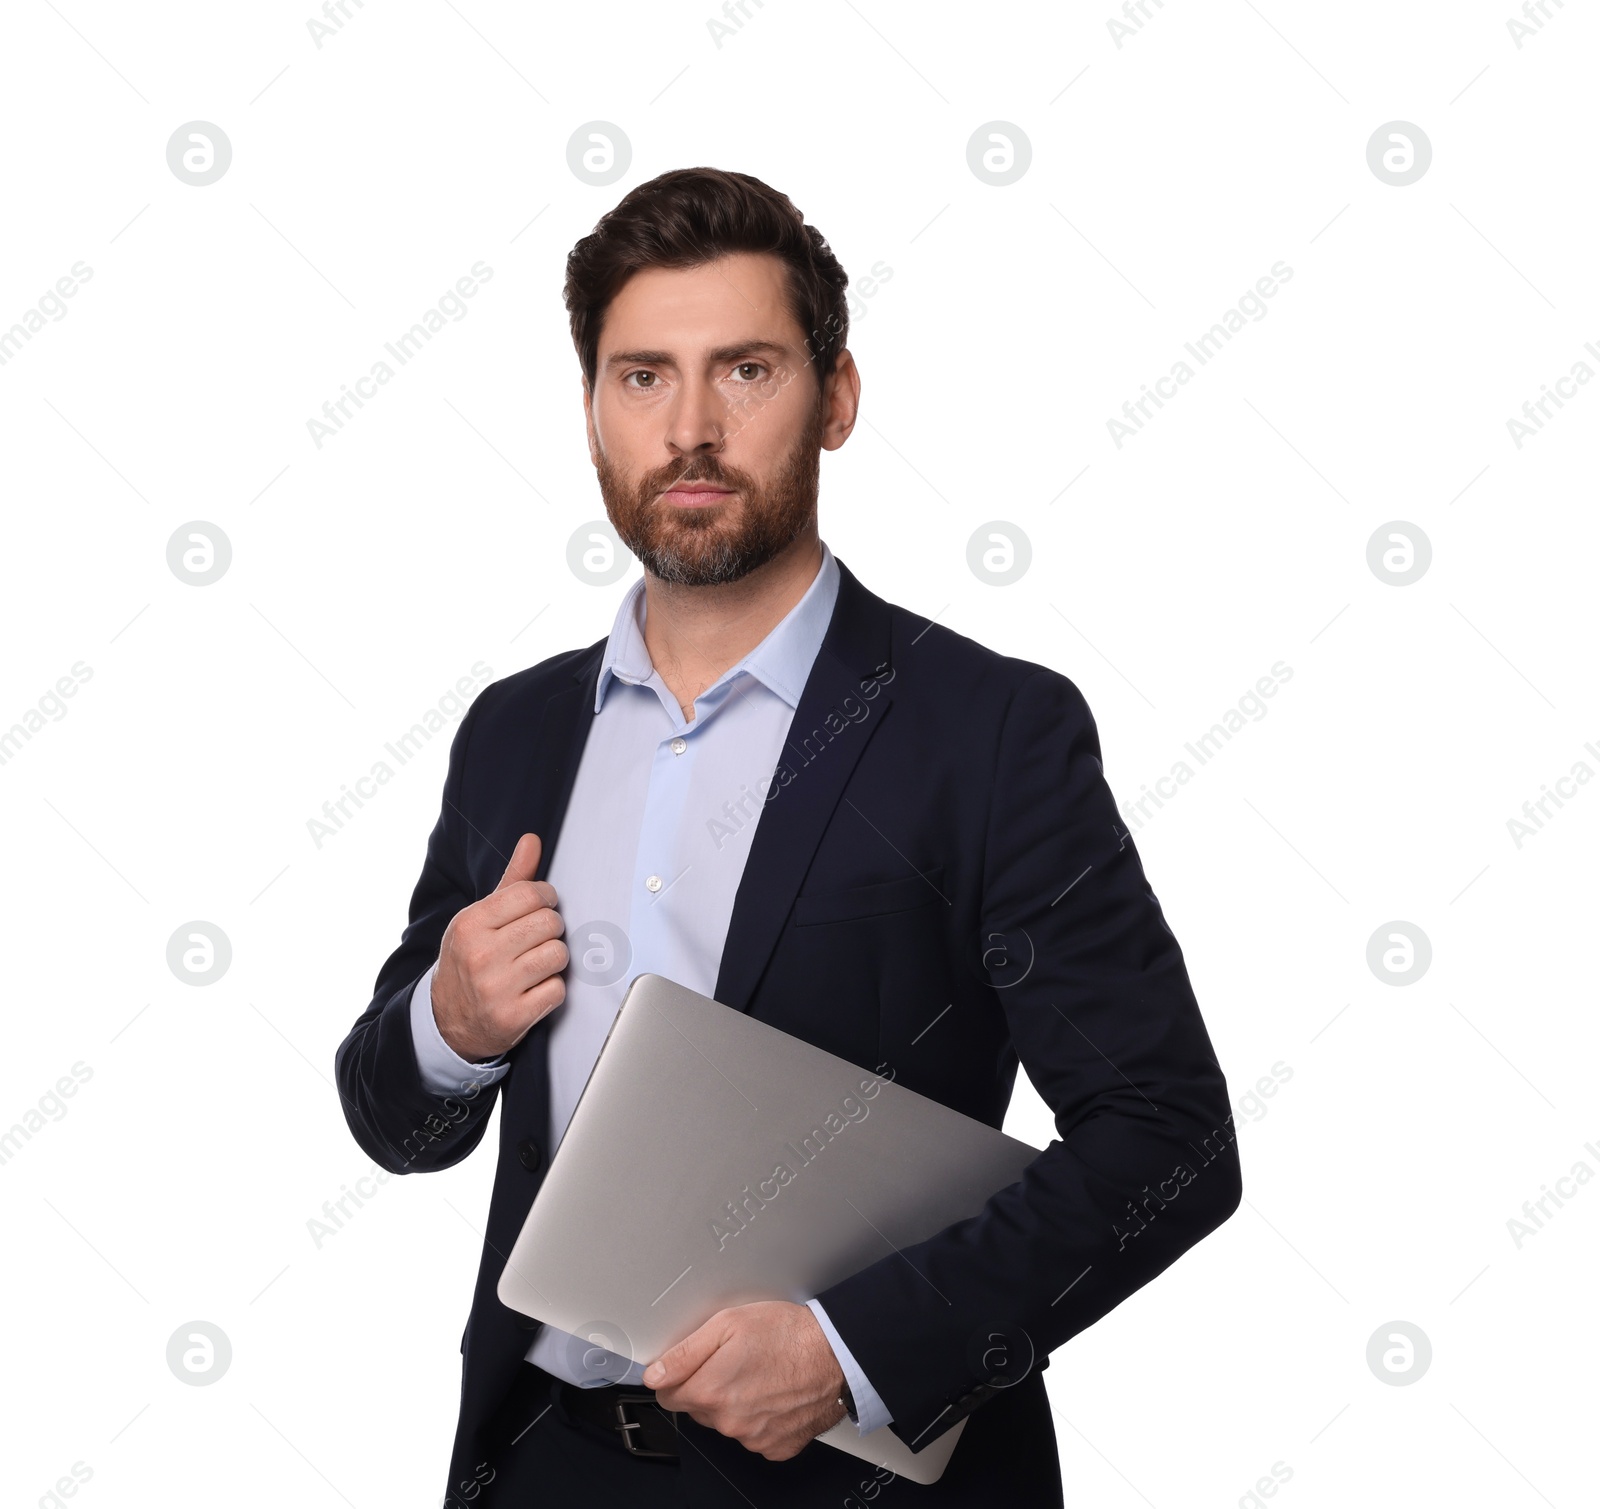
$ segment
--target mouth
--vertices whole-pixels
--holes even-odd
[[[677,507],[703,507],[712,505],[734,496],[733,490],[703,483],[680,483],[661,495],[670,505]]]

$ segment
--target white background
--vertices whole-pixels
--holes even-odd
[[[498,677],[605,634],[626,581],[595,589],[568,571],[566,541],[601,514],[560,291],[565,253],[628,188],[674,166],[750,171],[789,194],[856,278],[888,265],[850,332],[865,384],[857,433],[823,462],[822,536],[873,590],[989,645],[1063,670],[1095,710],[1112,790],[1131,803],[1281,660],[1293,675],[1218,755],[1136,828],[1138,849],[1185,955],[1239,1115],[1245,1206],[1165,1275],[1055,1354],[1048,1376],[1070,1505],[1238,1504],[1278,1462],[1285,1506],[1593,1504],[1596,1186],[1587,1183],[1518,1247],[1506,1223],[1580,1161],[1600,1173],[1592,938],[1598,791],[1588,782],[1519,846],[1506,823],[1580,762],[1600,770],[1593,636],[1595,384],[1518,447],[1506,423],[1600,343],[1593,285],[1596,13],[1572,3],[1517,47],[1504,4],[1171,0],[1116,43],[1110,3],[937,10],[905,0],[769,0],[717,46],[709,0],[577,7],[372,0],[317,47],[304,6],[17,1],[5,12],[0,331],[21,320],[79,260],[93,275],[0,369],[5,548],[0,730],[23,718],[80,661],[92,675],[0,768],[7,976],[0,1130],[47,1106],[0,1170],[5,1249],[4,1499],[31,1506],[78,1462],[81,1504],[437,1505],[442,1489],[495,1142],[449,1173],[393,1180],[319,1248],[306,1223],[366,1171],[331,1086],[333,1055],[398,937],[436,811],[451,727],[320,848],[306,825],[480,659]],[[320,449],[306,425],[480,259],[494,275],[426,350]],[[1119,448],[1106,425],[1279,260],[1294,275],[1211,363]],[[166,1365],[168,1337],[196,1319],[222,1328],[234,1360],[214,1386],[185,1387]],[[227,533],[232,567],[204,589],[168,569],[168,537],[195,519]],[[227,975],[198,989],[167,968],[168,937],[198,919],[232,941]],[[1433,1362],[1409,1387],[1381,1382],[1366,1362],[1369,1337],[1398,1320],[1427,1335]],[[568,138],[597,119],[626,133],[633,164],[602,188],[568,170]],[[1032,542],[1028,573],[999,589],[968,569],[968,539],[998,519]],[[168,138],[194,120],[227,133],[233,164],[203,188],[168,169]],[[1396,119],[1422,128],[1433,164],[1404,188],[1368,168],[1368,138]],[[998,119],[1031,141],[1029,171],[999,188],[968,168],[968,138]],[[1403,588],[1368,567],[1368,539],[1393,520],[1427,535],[1432,566]],[[1367,966],[1368,939],[1397,920],[1431,940],[1429,971],[1398,987]],[[1022,1079],[1007,1129],[1042,1146],[1049,1119]],[[90,1071],[70,1101],[49,1098],[75,1063]]]

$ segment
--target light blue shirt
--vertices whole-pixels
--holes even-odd
[[[549,1038],[550,1152],[553,1157],[629,983],[638,973],[654,972],[707,996],[714,994],[731,913],[751,842],[793,715],[833,612],[839,581],[838,565],[824,541],[820,570],[802,598],[755,648],[696,698],[691,722],[653,665],[642,635],[647,609],[642,577],[626,594],[617,612],[597,680],[594,717],[547,877],[556,890],[570,953],[565,999],[553,1015]],[[411,1023],[422,1082],[439,1096],[458,1093],[472,1083],[492,1085],[509,1070],[498,1058],[478,1065],[460,1058],[442,1039],[432,1012],[430,969],[412,993]],[[641,1382],[644,1364],[614,1355],[553,1326],[540,1326],[526,1359],[579,1386]],[[862,1436],[889,1423],[891,1416],[815,1298],[808,1301],[849,1383]]]

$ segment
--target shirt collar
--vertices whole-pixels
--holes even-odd
[[[800,600],[754,649],[702,693],[701,697],[744,672],[758,680],[795,709],[833,613],[839,582],[839,568],[825,540],[821,542],[822,560],[818,572]],[[648,681],[656,674],[641,632],[646,609],[644,577],[634,582],[619,606],[598,674],[594,710],[598,714],[613,678],[638,685]]]

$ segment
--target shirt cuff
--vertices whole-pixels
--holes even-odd
[[[892,1417],[885,1404],[869,1382],[833,1325],[822,1305],[814,1298],[807,1301],[807,1306],[816,1317],[844,1374],[855,1406],[859,1435],[865,1436],[890,1424]]]
[[[441,1097],[467,1093],[475,1086],[483,1088],[495,1083],[510,1070],[502,1054],[481,1063],[472,1063],[459,1056],[443,1039],[434,1016],[431,997],[431,986],[437,967],[436,962],[418,982],[411,996],[410,1019],[415,1053],[422,1084],[433,1094]]]

